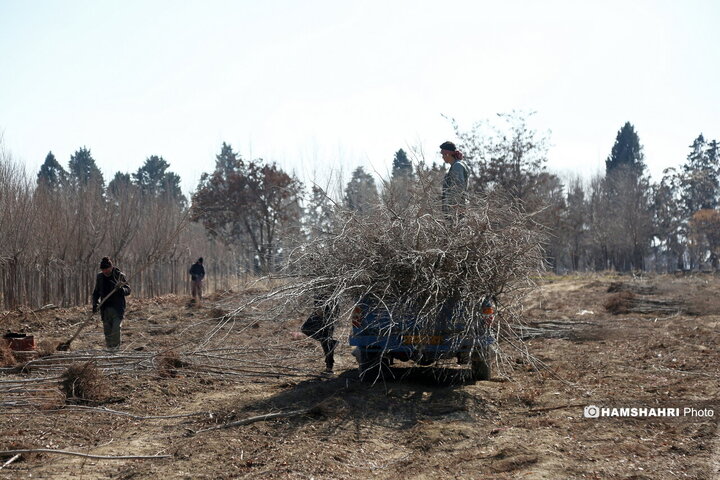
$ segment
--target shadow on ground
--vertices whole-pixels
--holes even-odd
[[[290,387],[269,398],[245,406],[243,415],[280,411],[287,411],[307,408],[312,410],[310,415],[289,420],[289,429],[300,428],[308,421],[326,420],[323,424],[328,436],[341,429],[354,428],[359,436],[362,425],[377,425],[397,429],[408,429],[423,421],[447,421],[474,422],[477,415],[488,416],[493,408],[478,392],[470,393],[466,387],[475,383],[471,380],[467,369],[442,368],[392,368],[385,379],[377,379],[374,383],[358,381],[358,369],[352,369],[330,378],[306,380]]]

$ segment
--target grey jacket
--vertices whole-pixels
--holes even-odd
[[[450,167],[445,175],[442,187],[442,201],[443,209],[446,210],[450,207],[465,204],[465,193],[468,188],[468,183],[469,171],[466,165],[460,160],[456,160]]]

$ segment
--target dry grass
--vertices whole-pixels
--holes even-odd
[[[176,377],[178,369],[184,368],[189,366],[189,363],[181,359],[177,352],[171,350],[163,353],[156,358],[156,366],[158,373],[161,377]]]
[[[0,338],[0,367],[9,367],[16,366],[17,362],[8,343],[4,340]]]
[[[69,403],[90,403],[102,401],[109,397],[110,385],[108,381],[93,362],[85,362],[87,363],[74,364],[67,368],[62,377],[61,388],[65,395]]]
[[[57,350],[57,346],[60,341],[59,339],[52,338],[48,338],[39,341],[36,347],[37,352],[39,357],[46,357],[55,354]]]
[[[626,291],[621,291],[610,296],[604,304],[604,308],[609,312],[616,315],[629,313],[635,296],[632,292]]]
[[[222,308],[217,307],[213,307],[208,311],[207,316],[209,318],[221,318],[228,314],[228,311]]]
[[[9,477],[58,478],[284,478],[405,478],[424,471],[426,477],[491,478],[526,478],[665,479],[671,470],[686,479],[703,480],[714,477],[711,462],[716,443],[717,417],[700,419],[582,419],[584,405],[617,406],[689,405],[717,407],[720,358],[718,316],[661,316],[651,323],[636,314],[613,317],[602,308],[610,281],[589,276],[584,285],[571,278],[566,284],[543,285],[538,293],[553,302],[546,307],[527,308],[524,313],[529,324],[563,320],[573,332],[566,338],[536,338],[529,342],[533,353],[550,367],[539,375],[522,356],[508,372],[510,380],[486,382],[436,382],[430,368],[372,387],[358,383],[356,362],[343,335],[334,377],[316,377],[323,358],[314,341],[301,338],[290,344],[303,319],[300,314],[286,315],[283,322],[271,322],[263,311],[251,312],[220,341],[223,331],[211,349],[194,353],[180,349],[203,342],[208,332],[204,312],[190,316],[183,305],[150,305],[133,315],[130,340],[142,338],[143,354],[127,349],[121,356],[99,353],[98,368],[114,369],[112,391],[124,400],[107,407],[136,415],[170,415],[212,411],[212,415],[149,420],[79,409],[38,410],[40,398],[48,398],[57,380],[23,385],[21,392],[0,396],[17,405],[4,407],[0,422],[0,446],[7,450],[16,446],[76,449],[85,453],[140,454],[172,453],[172,461],[99,461],[51,456],[15,463],[1,470]],[[655,279],[662,300],[701,295],[713,300],[712,311],[720,311],[720,278],[673,279],[666,276]],[[188,435],[188,431],[264,414],[309,408],[319,403],[319,414],[260,422],[212,434]],[[159,345],[193,364],[173,377],[161,377],[146,362],[161,355]],[[19,380],[57,376],[58,360],[76,358],[60,353],[56,362],[47,362]],[[35,333],[41,338],[52,335],[67,338],[74,328],[68,323],[66,332],[53,332],[52,311],[45,314]],[[146,333],[166,324],[178,327],[165,337]],[[142,369],[122,367],[138,359],[144,359]],[[593,309],[594,315],[574,316],[582,309]],[[97,337],[86,339],[94,348]],[[248,327],[257,320],[259,329]],[[3,380],[16,379],[13,372]]]

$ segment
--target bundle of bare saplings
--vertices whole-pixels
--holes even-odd
[[[463,327],[451,341],[461,343],[488,325],[482,306],[490,298],[495,304],[494,337],[499,340],[504,337],[517,347],[522,343],[509,326],[517,323],[520,302],[533,286],[533,280],[544,267],[543,234],[541,227],[516,203],[492,194],[469,194],[461,206],[443,206],[436,191],[418,182],[413,186],[386,196],[383,201],[359,211],[337,209],[333,226],[290,254],[285,276],[288,280],[265,297],[287,314],[289,307],[315,308],[333,312],[342,322],[359,309],[381,311],[387,321],[377,335],[391,335],[408,317],[413,317],[412,328],[422,335],[443,330],[448,322],[455,324],[461,318]]]

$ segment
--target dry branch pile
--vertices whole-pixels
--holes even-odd
[[[653,285],[639,284],[634,283],[612,282],[609,286],[607,290],[608,293],[630,292],[630,293],[640,295],[652,295],[657,293],[657,287]]]
[[[389,206],[381,205],[365,215],[346,212],[340,217],[342,222],[334,234],[322,237],[296,251],[291,258],[290,269],[298,273],[301,279],[294,287],[299,292],[307,289],[306,294],[337,302],[344,297],[355,299],[368,297],[392,310],[404,311],[409,308],[423,316],[434,318],[450,298],[455,298],[468,311],[473,311],[487,294],[507,301],[530,284],[530,276],[542,268],[543,255],[538,227],[529,216],[512,207],[510,203],[496,200],[491,197],[477,197],[458,214],[447,215],[425,196],[412,201],[401,213]]]
[[[616,315],[631,313],[648,314],[675,314],[683,312],[691,313],[689,308],[680,301],[673,299],[655,299],[640,295],[637,295],[627,290],[623,290],[609,296],[604,305],[605,309],[609,312]]]
[[[444,212],[434,191],[418,182],[415,188],[408,189],[402,202],[385,202],[363,212],[338,211],[334,228],[292,252],[283,276],[287,280],[279,287],[253,301],[273,300],[279,316],[297,307],[307,312],[309,306],[328,307],[338,313],[337,318],[342,320],[361,302],[388,312],[391,319],[412,316],[418,331],[436,331],[440,319],[462,317],[466,326],[462,336],[471,335],[486,324],[481,311],[482,301],[488,297],[494,298],[499,309],[494,328],[496,336],[510,335],[516,340],[520,340],[507,325],[515,320],[521,298],[534,286],[532,279],[544,268],[543,231],[531,216],[506,199],[487,195],[471,195],[467,204],[450,213]],[[244,305],[226,318],[234,317],[250,305]]]

